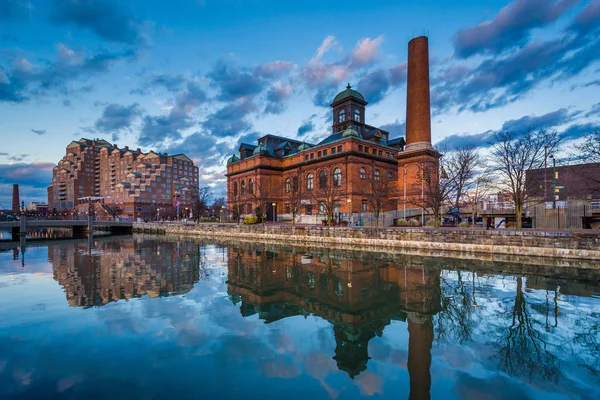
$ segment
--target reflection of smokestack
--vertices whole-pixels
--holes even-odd
[[[406,128],[406,150],[413,150],[423,148],[431,148],[430,90],[429,73],[428,38],[424,36],[420,36],[411,40],[408,45],[407,97]]]
[[[19,185],[17,184],[13,184],[12,206],[12,211],[15,213],[19,213],[20,209],[19,187]]]
[[[409,400],[430,400],[431,375],[430,371],[431,361],[431,349],[434,336],[434,331],[431,317],[426,316],[419,318],[418,316],[409,314],[408,326],[409,336],[408,363],[408,367],[410,383],[410,391]]]

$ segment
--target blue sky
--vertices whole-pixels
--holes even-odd
[[[387,128],[394,136],[404,134],[407,42],[412,38],[426,33],[430,39],[433,140],[448,148],[471,143],[485,148],[491,130],[557,129],[569,141],[577,140],[600,125],[600,0],[430,1],[356,1],[178,0],[173,2],[97,0],[1,0],[0,13],[0,204],[10,207],[11,183],[20,183],[23,200],[44,200],[53,165],[64,155],[66,144],[81,137],[100,137],[123,146],[187,153],[199,165],[203,183],[214,183],[216,195],[222,192],[226,159],[242,141],[250,142],[268,133],[317,141],[328,134],[330,127],[329,101],[349,83],[367,97],[367,123]]]

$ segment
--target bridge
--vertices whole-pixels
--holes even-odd
[[[14,240],[18,236],[26,233],[28,228],[69,228],[73,230],[73,234],[81,234],[85,232],[89,232],[95,230],[102,230],[117,233],[131,232],[133,227],[133,222],[93,220],[28,220],[22,217],[20,221],[0,222],[0,230],[10,230]]]

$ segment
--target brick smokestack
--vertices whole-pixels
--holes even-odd
[[[12,206],[12,211],[15,213],[19,213],[20,209],[19,184],[13,184]]]
[[[431,143],[430,91],[429,69],[428,38],[424,35],[411,40],[408,45],[407,97],[406,126],[406,150],[410,151],[425,148],[432,148]]]

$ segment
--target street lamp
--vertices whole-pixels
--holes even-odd
[[[347,199],[348,213],[348,224],[350,224],[352,215],[352,211],[351,202],[352,202],[351,198],[349,198]]]
[[[556,209],[556,160],[553,154],[549,156],[553,161],[553,181],[552,185],[553,199],[553,209]]]

